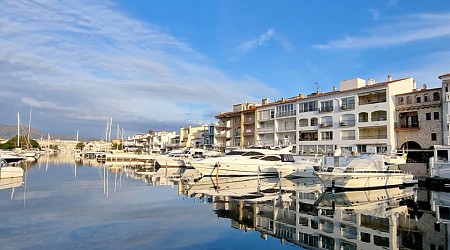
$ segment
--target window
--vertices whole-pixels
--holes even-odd
[[[299,122],[299,127],[304,127],[308,126],[308,119],[300,119]]]
[[[311,118],[311,126],[318,126],[318,118],[314,117],[315,118]]]
[[[274,117],[274,110],[271,110],[270,113],[270,118],[273,119]]]
[[[299,111],[300,113],[304,112],[317,111],[318,107],[318,102],[316,101],[311,101],[313,102],[300,103],[299,106]]]
[[[369,233],[361,232],[361,241],[365,242],[370,243],[370,235]]]
[[[432,141],[436,141],[437,139],[437,134],[435,133],[431,133],[431,139]]]
[[[416,96],[416,103],[421,103],[421,97],[420,96]]]
[[[406,99],[406,104],[412,104],[412,97],[411,96],[407,96]]]
[[[438,92],[434,92],[436,93],[433,93],[433,101],[440,101],[440,94]]]
[[[424,95],[424,102],[428,102],[429,101],[428,96],[429,95]]]
[[[438,120],[439,118],[439,112],[434,112],[434,120]]]
[[[326,132],[321,132],[321,139],[324,140],[333,140],[333,133],[332,131],[328,131]]]
[[[404,100],[404,98],[403,97],[399,97],[398,100],[398,104],[403,104]]]
[[[426,113],[426,120],[431,120],[431,113]]]
[[[343,110],[353,110],[355,107],[355,99],[354,97],[350,97],[348,98],[344,98],[342,99],[342,103],[340,109]]]

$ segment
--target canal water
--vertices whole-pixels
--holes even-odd
[[[152,166],[138,166],[130,164],[104,164],[89,160],[77,160],[71,155],[44,155],[34,162],[26,162],[21,165],[26,171],[24,178],[17,181],[0,180],[0,249],[448,249],[449,197],[446,192],[425,190],[420,187],[396,188],[346,192],[336,192],[324,191],[318,179],[292,179],[245,177],[199,177],[191,169],[182,174],[177,170],[161,168],[155,171]]]

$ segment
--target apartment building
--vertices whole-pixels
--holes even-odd
[[[436,88],[428,89],[425,83],[421,90],[415,90],[412,92],[396,95],[396,116],[395,129],[398,148],[408,150],[419,149],[429,149],[438,144],[441,145],[443,142],[442,123],[441,104],[441,92],[442,88]]]
[[[207,125],[199,125],[201,126],[196,126],[194,127],[190,126],[185,128],[181,128],[180,130],[180,134],[179,147],[203,147],[206,143],[205,139],[205,134],[209,133],[208,132],[209,126]]]
[[[256,109],[258,105],[253,103],[234,104],[232,112],[222,112],[214,118],[219,120],[215,126],[215,138],[218,148],[223,151],[229,147],[238,147],[251,146],[256,144],[255,136],[256,122]]]
[[[442,82],[442,89],[443,93],[442,100],[442,111],[443,117],[442,115],[443,124],[442,122],[443,128],[443,139],[444,137],[443,144],[446,145],[450,145],[450,137],[449,133],[450,127],[450,73],[439,76],[439,78]]]
[[[251,145],[293,145],[293,153],[305,155],[322,154],[336,154],[379,153],[391,151],[397,149],[394,130],[395,122],[395,95],[411,92],[416,88],[413,78],[409,78],[393,80],[389,76],[386,82],[376,83],[373,79],[366,80],[359,78],[342,81],[338,89],[334,86],[333,91],[323,93],[318,91],[306,96],[302,94],[291,98],[284,98],[273,102],[263,99],[261,105],[249,104],[234,105],[233,112],[222,113],[215,117],[220,120],[216,126],[216,141],[223,147],[239,147]]]

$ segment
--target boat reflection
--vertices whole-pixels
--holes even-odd
[[[247,231],[259,231],[262,239],[266,239],[270,236],[280,239],[282,244],[291,244],[307,249],[398,249],[417,246],[423,247],[423,236],[426,230],[419,230],[417,211],[417,187],[402,188],[376,189],[362,191],[332,192],[324,192],[321,185],[313,180],[268,178],[231,177],[225,178],[203,178],[196,182],[183,182],[186,196],[200,198],[212,204],[218,217],[231,219],[231,227]]]

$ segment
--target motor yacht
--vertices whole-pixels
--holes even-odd
[[[363,155],[359,157],[351,159],[346,162],[341,166],[333,167],[326,167],[317,172],[316,175],[323,181],[325,188],[348,189],[364,189],[386,187],[405,185],[412,185],[418,182],[411,173],[404,172],[398,168],[398,164],[406,162],[406,157],[402,156],[397,157],[384,155],[372,154],[374,155]],[[399,159],[405,159],[402,161]]]

